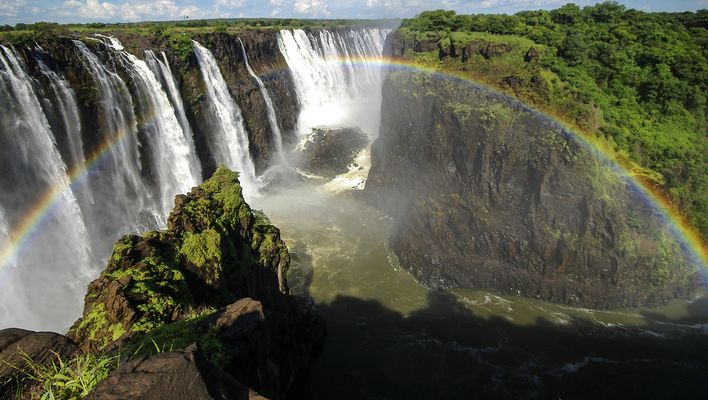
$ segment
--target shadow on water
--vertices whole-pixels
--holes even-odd
[[[294,398],[313,399],[331,398],[344,399],[446,399],[469,398],[612,398],[623,399],[636,398],[653,399],[701,397],[708,393],[708,335],[700,331],[661,335],[648,330],[600,326],[587,320],[577,319],[562,327],[540,317],[534,326],[518,326],[501,317],[481,318],[475,315],[450,294],[442,292],[429,292],[426,307],[407,316],[386,308],[376,301],[340,296],[329,304],[320,303],[316,308],[327,322],[328,335],[323,352],[295,392]]]

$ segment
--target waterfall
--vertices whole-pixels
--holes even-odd
[[[217,130],[212,145],[212,150],[216,158],[216,161],[240,172],[240,180],[244,185],[244,189],[253,190],[257,189],[255,185],[256,180],[254,163],[249,152],[249,140],[243,124],[243,118],[239,108],[231,96],[226,83],[211,52],[196,41],[193,41],[194,49],[206,87],[209,106]]]
[[[145,53],[147,62],[155,76],[159,77],[162,83],[165,88],[173,107],[177,118],[182,128],[184,139],[190,149],[189,161],[191,168],[197,177],[200,177],[202,172],[199,160],[196,154],[192,130],[187,119],[182,99],[177,88],[177,84],[168,63],[165,53],[162,51],[162,60],[158,59],[152,50],[146,50]]]
[[[382,53],[387,30],[375,29],[354,30],[343,32],[332,32],[323,30],[309,34],[302,30],[280,30],[278,37],[278,46],[291,71],[301,108],[298,124],[299,135],[306,136],[314,127],[327,127],[360,126],[372,139],[378,135],[381,95],[381,73],[378,60]]]
[[[66,163],[68,166],[75,167],[83,166],[86,162],[81,134],[81,123],[75,93],[63,77],[49,68],[42,60],[37,59],[37,65],[40,72],[48,79],[50,92],[50,99],[43,99],[47,102],[51,103],[53,99],[54,108],[53,112],[61,119],[61,126],[54,129],[61,129],[68,144],[70,158]],[[83,209],[94,202],[90,189],[86,184],[79,187],[73,188],[79,198]],[[54,134],[56,139],[56,130]],[[38,50],[43,51],[39,47]]]
[[[276,150],[281,162],[287,164],[283,151],[282,136],[272,101],[270,96],[263,82],[254,71],[250,65],[243,42],[239,37],[238,39],[242,48],[242,52],[246,67],[249,73],[256,81],[266,104],[268,118],[271,129]]]
[[[56,196],[53,206],[41,221],[28,220],[33,224],[43,224],[32,232],[33,245],[31,249],[22,249],[15,257],[16,267],[8,269],[0,282],[0,305],[0,320],[3,324],[21,326],[32,329],[48,329],[69,324],[81,311],[83,290],[96,271],[92,269],[93,259],[89,238],[81,210],[70,186],[70,181],[45,115],[23,63],[13,50],[0,45],[0,99],[3,106],[0,110],[0,142],[4,162],[11,162],[12,166],[2,163],[2,183],[4,188],[14,188],[1,194],[0,201],[4,209],[2,219],[3,231],[9,232],[10,221],[23,223],[38,211],[30,207],[49,194]],[[12,243],[5,232],[4,246],[8,246]],[[5,264],[9,260],[0,260]]]
[[[165,91],[155,75],[146,62],[123,50],[123,46],[117,39],[108,37],[108,41],[104,43],[114,50],[130,75],[138,93],[136,100],[142,111],[142,120],[140,128],[147,138],[149,147],[152,151],[152,166],[157,176],[157,186],[159,190],[159,220],[162,226],[166,226],[165,221],[174,204],[174,198],[177,194],[189,191],[192,187],[196,186],[201,176],[195,151],[191,140],[187,140],[170,101]]]
[[[103,65],[96,55],[81,41],[73,40],[85,66],[94,80],[98,90],[97,109],[98,136],[101,141],[105,159],[95,166],[96,171],[89,176],[96,203],[101,205],[103,209],[92,221],[99,225],[94,235],[104,238],[103,245],[109,245],[116,239],[118,234],[145,230],[154,226],[161,207],[154,201],[141,176],[141,160],[137,135],[137,124],[133,109],[134,105],[127,86],[120,76]],[[105,249],[100,253],[107,253],[109,249]]]
[[[81,124],[74,91],[70,87],[63,77],[59,76],[56,72],[52,71],[43,61],[37,59],[37,65],[41,73],[48,79],[51,91],[53,94],[52,99],[55,99],[57,104],[57,112],[62,120],[64,132],[68,142],[71,156],[70,165],[83,165],[85,162],[85,157],[83,151],[83,142],[81,136]]]

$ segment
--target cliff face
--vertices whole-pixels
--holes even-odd
[[[285,275],[291,258],[277,228],[271,225],[263,214],[250,208],[243,199],[236,174],[221,167],[211,178],[188,194],[177,196],[167,230],[123,237],[117,244],[106,268],[98,279],[89,284],[83,315],[73,326],[68,335],[85,352],[109,351],[116,348],[128,348],[138,352],[152,341],[168,349],[184,347],[194,340],[202,345],[207,357],[244,384],[272,398],[284,396],[295,377],[309,361],[314,350],[323,337],[323,326],[305,301],[289,296]]]
[[[394,71],[384,81],[381,135],[372,148],[372,166],[365,190],[397,220],[391,243],[403,266],[425,285],[436,288],[456,287],[486,290],[592,307],[607,307],[660,302],[668,298],[690,295],[696,286],[696,270],[638,194],[592,151],[578,145],[571,135],[544,117],[526,109],[517,102],[472,85],[426,74]]]

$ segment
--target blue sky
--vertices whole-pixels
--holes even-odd
[[[462,13],[511,13],[527,9],[553,9],[570,1],[566,0],[216,0],[212,1],[200,0],[0,0],[0,24],[14,24],[18,22],[54,21],[59,22],[121,22],[155,20],[176,20],[188,15],[190,19],[205,18],[248,17],[357,18],[409,17],[424,10],[437,9],[453,9]],[[626,0],[621,2],[628,7],[650,11],[681,11],[708,8],[708,0]],[[584,5],[598,3],[592,0],[576,0],[575,4]]]

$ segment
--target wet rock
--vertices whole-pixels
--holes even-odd
[[[78,349],[73,341],[62,335],[50,332],[36,332],[14,328],[0,330],[0,398],[10,398],[22,388],[26,391],[30,389],[32,382],[26,379],[25,373],[29,367],[27,360],[32,360],[32,363],[40,365],[48,365],[53,362],[57,362],[57,356],[65,360],[77,353]]]
[[[365,189],[396,221],[390,245],[403,265],[424,285],[434,288],[464,288],[531,297],[582,306],[607,307],[662,303],[667,299],[692,295],[698,284],[697,269],[639,193],[624,180],[597,154],[580,145],[568,131],[510,99],[471,85],[460,86],[425,74],[395,72],[384,81],[381,135],[372,147],[372,167]],[[489,54],[504,51],[500,47]]]
[[[141,358],[130,361],[121,365],[106,378],[97,385],[87,398],[95,400],[107,400],[130,399],[141,400],[204,399],[249,399],[249,389],[227,374],[221,371],[207,360],[197,345],[192,345],[183,350],[161,353],[149,358]]]
[[[303,169],[309,173],[329,179],[331,179],[349,170],[349,166],[355,164],[355,158],[362,149],[365,148],[368,142],[366,135],[360,128],[344,128],[331,130],[319,129],[313,129],[312,133],[307,143],[304,145],[302,159]]]

